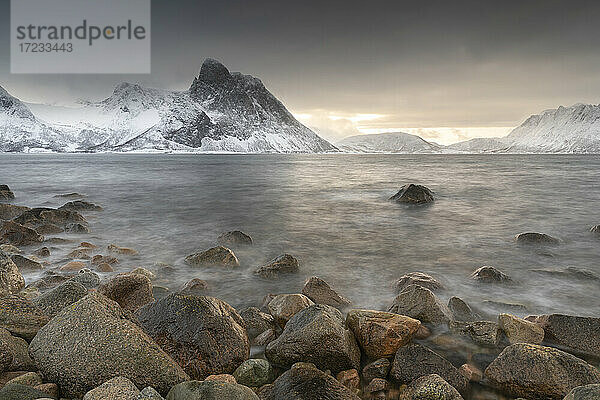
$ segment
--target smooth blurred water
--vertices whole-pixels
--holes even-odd
[[[589,232],[591,226],[600,223],[600,156],[532,155],[152,155],[98,154],[94,155],[52,154],[34,155],[0,154],[0,183],[10,185],[19,203],[31,206],[58,206],[67,201],[53,196],[75,191],[88,195],[87,200],[104,206],[104,212],[86,214],[92,229],[91,235],[63,237],[90,241],[103,247],[111,243],[138,249],[138,257],[120,257],[117,273],[142,265],[152,270],[158,261],[173,265],[177,270],[157,282],[175,289],[195,276],[208,281],[212,294],[238,307],[259,304],[265,293],[299,293],[306,278],[318,274],[359,307],[386,308],[396,295],[390,284],[408,271],[429,272],[449,288],[441,296],[457,295],[479,307],[486,300],[523,304],[528,309],[519,314],[554,312],[598,316],[600,282],[535,274],[531,269],[558,269],[571,266],[587,269],[600,275],[600,239]],[[189,267],[182,262],[186,255],[211,247],[220,233],[237,228],[253,236],[255,247],[238,253],[242,266],[236,270]],[[301,273],[270,281],[252,275],[254,268],[285,252],[295,255],[301,262]],[[391,203],[386,200],[408,181],[425,185],[436,193],[437,201],[430,206],[412,207]],[[468,275],[481,265],[493,265],[513,277],[517,284],[505,287],[472,284]],[[525,231],[545,232],[563,240],[558,247],[531,248],[515,245],[513,235]],[[75,244],[55,246],[51,260],[57,268]]]

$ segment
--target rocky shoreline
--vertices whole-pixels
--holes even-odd
[[[30,208],[13,204],[16,196],[7,185],[0,185],[0,400],[57,399],[125,399],[208,400],[367,399],[430,400],[446,399],[504,400],[519,398],[537,400],[554,399],[577,400],[600,399],[600,318],[556,314],[521,317],[510,314],[489,315],[455,296],[443,303],[438,293],[453,293],[433,276],[416,271],[400,277],[394,283],[397,295],[385,310],[353,309],[351,295],[347,298],[318,276],[309,277],[296,293],[266,294],[261,304],[238,310],[223,301],[207,295],[208,283],[196,277],[175,291],[156,283],[159,276],[168,276],[171,267],[165,265],[121,271],[118,259],[136,255],[136,250],[114,244],[101,248],[90,242],[74,243],[60,264],[46,261],[52,253],[63,250],[54,245],[70,243],[53,235],[61,233],[85,234],[91,231],[87,214],[103,210],[74,193],[59,196],[67,202],[59,208]],[[215,247],[186,256],[185,261],[191,268],[239,268],[238,249],[254,245],[251,236],[237,230],[215,237]],[[301,272],[300,263],[293,255],[283,254],[255,269],[257,277],[270,280]],[[510,276],[491,266],[482,266],[464,279],[485,287],[514,284]],[[434,193],[422,185],[406,185],[390,200],[417,206],[434,201]],[[516,246],[558,246],[561,241],[543,233],[525,232],[515,237]],[[595,274],[575,269],[571,272],[593,279]],[[36,279],[25,281],[23,275],[35,272]]]

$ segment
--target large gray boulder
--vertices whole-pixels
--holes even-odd
[[[280,274],[292,273],[297,272],[299,268],[299,263],[297,259],[293,256],[288,254],[284,254],[277,257],[266,264],[260,267],[255,270],[255,274],[260,276],[264,278],[278,278]]]
[[[28,207],[0,203],[0,220],[10,220],[18,216],[29,209]]]
[[[410,285],[418,285],[424,287],[433,291],[445,288],[444,287],[443,284],[430,275],[420,272],[411,272],[400,277],[394,284],[395,289],[400,292],[406,287]]]
[[[101,283],[98,287],[98,292],[115,301],[124,309],[129,311],[134,312],[143,306],[154,301],[152,284],[149,278],[143,274],[133,273],[124,273],[118,274],[106,281]]]
[[[494,361],[485,369],[485,376],[490,384],[512,396],[519,397],[524,397],[532,400],[561,399],[577,386],[600,383],[600,371],[584,361],[572,355],[558,349],[530,344],[520,343],[506,347]]]
[[[4,328],[12,334],[23,338],[29,340],[35,336],[39,329],[47,323],[50,318],[30,301],[23,297],[16,295],[11,295],[0,299],[0,328]]]
[[[543,233],[529,232],[521,233],[515,236],[515,240],[518,244],[529,245],[558,245],[560,242],[560,240],[549,235]]]
[[[461,393],[466,393],[470,382],[460,373],[458,369],[442,356],[424,346],[417,344],[410,344],[399,348],[393,362],[390,377],[399,383],[403,384],[407,384],[421,377],[432,374],[437,374],[455,388]]]
[[[401,395],[399,400],[463,400],[463,398],[457,390],[437,374],[430,374],[419,378],[410,383],[406,389]]]
[[[44,241],[44,237],[34,230],[13,221],[5,221],[0,228],[0,243],[10,244],[16,246],[26,246],[41,243]]]
[[[33,400],[46,398],[50,398],[48,394],[44,392],[34,388],[26,385],[19,384],[13,383],[15,384],[8,384],[0,389],[0,399],[5,400]]]
[[[258,396],[249,388],[245,386],[233,383],[212,381],[187,381],[174,386],[167,395],[166,400],[259,400]]]
[[[296,314],[288,321],[282,334],[266,346],[266,356],[274,364],[281,367],[288,368],[296,362],[309,362],[324,370],[330,370],[335,373],[352,368],[358,369],[360,365],[360,351],[353,334],[345,325],[343,317],[340,311],[330,306],[318,304],[304,309]]]
[[[65,307],[74,303],[87,295],[88,289],[79,282],[71,281],[67,281],[53,289],[45,293],[44,293],[32,300],[33,304],[35,305],[47,315],[52,318]]]
[[[325,281],[319,277],[313,276],[306,281],[301,293],[306,296],[316,303],[329,305],[338,308],[347,306],[352,302],[340,295]]]
[[[175,293],[146,306],[141,308],[137,313],[139,321],[144,330],[175,360],[179,363],[193,379],[203,379],[210,375],[219,374],[230,374],[243,362],[249,358],[250,346],[243,320],[236,310],[228,304],[216,298],[205,296],[184,295]]]
[[[0,298],[8,295],[17,293],[25,287],[25,281],[18,268],[7,254],[0,250]]]
[[[394,313],[407,316],[421,321],[425,323],[448,323],[451,319],[451,314],[446,305],[442,303],[432,291],[419,285],[409,285],[402,290],[394,300],[388,311]]]
[[[190,255],[185,258],[186,263],[193,266],[208,267],[216,266],[225,267],[237,267],[240,265],[238,260],[233,251],[228,248],[222,246],[218,246],[213,248]]]
[[[314,366],[308,363],[298,363],[293,365],[290,369],[283,374],[269,387],[260,393],[261,400],[361,400],[352,391],[344,386],[333,377],[321,371]]]
[[[600,384],[592,384],[590,385],[586,385],[577,387],[570,391],[569,394],[562,400],[596,400],[600,399]]]
[[[111,379],[94,389],[88,392],[84,395],[83,400],[135,400],[140,393],[139,389],[128,379],[120,376]]]
[[[39,331],[30,344],[30,352],[40,370],[48,381],[57,383],[65,397],[81,397],[86,393],[114,377],[121,376],[130,380],[138,387],[152,386],[162,393],[166,393],[173,385],[189,379],[186,373],[146,334],[131,319],[131,315],[125,311],[115,302],[98,293],[91,293],[84,298],[64,309]]]
[[[551,343],[574,350],[580,353],[592,355],[596,357],[600,357],[600,318],[574,316],[559,314],[553,314],[549,315],[544,315],[533,318],[528,318],[540,326],[545,332],[545,340]]]

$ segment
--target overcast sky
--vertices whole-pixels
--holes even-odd
[[[529,115],[561,105],[600,102],[600,3],[595,1],[365,1],[301,1],[153,0],[152,5],[152,75],[11,75],[9,63],[9,0],[0,0],[0,85],[19,98],[32,102],[67,103],[80,99],[97,99],[109,96],[115,83],[127,81],[168,89],[187,89],[206,57],[219,59],[232,70],[257,76],[299,119],[333,141],[352,133],[409,130],[431,140],[447,143],[475,136],[506,133]]]

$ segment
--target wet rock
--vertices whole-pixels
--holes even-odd
[[[7,382],[6,385],[13,384],[17,384],[24,385],[32,387],[42,384],[42,378],[37,373],[33,372],[29,372],[14,378]]]
[[[571,349],[584,354],[590,354],[600,358],[600,318],[574,316],[558,314],[553,314],[549,315],[542,315],[532,321],[541,326],[545,333],[545,340],[551,343]]]
[[[253,244],[252,238],[248,235],[240,231],[231,231],[221,234],[217,239],[217,241],[220,246],[229,247],[236,247],[249,246]]]
[[[462,322],[457,322],[455,321],[450,323],[450,330],[456,334],[467,336],[476,343],[483,346],[497,347],[501,339],[499,326],[496,322],[486,321]]]
[[[88,260],[92,258],[90,256],[89,253],[90,249],[84,248],[78,248],[68,253],[66,257],[72,259]]]
[[[271,342],[277,337],[277,334],[275,329],[268,329],[268,330],[255,337],[252,341],[253,346],[266,346]]]
[[[0,200],[4,201],[11,200],[15,199],[14,193],[12,192],[8,186],[3,184],[4,185],[0,185]]]
[[[78,199],[85,198],[86,196],[86,195],[75,192],[71,192],[73,193],[60,194],[53,196],[56,198],[67,198]]]
[[[245,361],[234,371],[233,375],[238,384],[256,388],[273,382],[276,376],[273,368],[267,360],[261,359],[250,359]]]
[[[134,312],[144,305],[154,301],[152,290],[152,284],[149,278],[141,274],[129,273],[123,273],[117,275],[102,283],[98,287],[98,292],[112,300],[116,301],[124,310]]]
[[[406,389],[400,396],[400,400],[463,400],[463,398],[458,391],[440,376],[436,374],[431,374],[429,375],[425,375],[411,382]]]
[[[30,344],[30,352],[43,375],[50,381],[60,385],[62,395],[66,397],[80,397],[115,376],[122,376],[129,379],[138,387],[152,386],[160,392],[166,393],[172,386],[189,378],[179,366],[147,335],[130,318],[130,314],[126,312],[115,302],[98,293],[91,293],[84,298],[64,309],[39,331]]]
[[[34,230],[13,221],[5,221],[0,230],[0,243],[5,243],[17,246],[24,246],[41,243],[44,241],[44,237],[39,234]]]
[[[249,388],[242,385],[231,383],[211,381],[189,381],[178,384],[171,389],[168,394],[165,400],[255,400],[259,400],[258,396]]]
[[[88,289],[93,289],[97,287],[100,283],[100,278],[98,274],[86,268],[80,270],[78,274],[73,277],[69,280],[80,283]]]
[[[109,380],[96,388],[86,393],[82,400],[132,400],[136,399],[140,392],[133,382],[126,378],[119,376]]]
[[[268,345],[265,353],[268,359],[275,365],[282,367],[288,367],[295,363],[300,361],[313,363],[318,367],[335,373],[352,368],[358,368],[360,364],[360,351],[352,332],[344,326],[344,321],[341,313],[336,309],[330,306],[317,304],[304,309],[296,314],[288,321],[282,334]]]
[[[543,233],[525,232],[527,233],[521,233],[515,236],[515,240],[518,244],[533,245],[557,245],[560,243],[559,239],[553,237]]]
[[[104,263],[97,265],[96,268],[95,267],[96,271],[103,273],[107,273],[114,272],[114,268],[109,264],[107,263]]]
[[[485,376],[490,384],[512,396],[520,396],[529,399],[561,399],[569,393],[575,387],[589,384],[600,383],[600,371],[575,356],[553,348],[529,344],[520,343],[508,346],[488,367],[485,371]]]
[[[437,297],[431,290],[417,285],[409,285],[396,297],[393,303],[387,311],[394,313],[407,316],[421,321],[427,323],[447,323],[451,318],[449,309]]]
[[[595,400],[600,399],[600,384],[592,384],[590,385],[586,385],[577,387],[570,391],[567,395],[563,400]]]
[[[63,275],[57,274],[55,271],[45,270],[39,280],[36,281],[27,287],[29,288],[33,288],[44,291],[51,289],[70,279]]]
[[[234,308],[219,299],[205,296],[196,296],[177,294],[173,294],[140,309],[137,313],[138,318],[143,329],[184,368],[187,373],[194,379],[202,379],[211,374],[231,373],[243,362],[248,359],[250,352],[250,346],[243,320]]]
[[[45,325],[49,320],[47,315],[46,315],[30,301],[20,296],[14,295],[10,295],[0,299],[0,327],[6,329],[12,334],[23,338],[29,340],[35,336],[39,329]]]
[[[63,227],[72,223],[78,223],[85,224],[87,223],[84,217],[77,212],[73,211],[61,210],[49,208],[33,208],[23,213],[18,217],[14,219],[14,222],[24,225],[30,226],[35,229],[35,227],[45,224],[52,224]]]
[[[494,267],[490,266],[484,266],[479,268],[473,272],[470,278],[478,282],[485,283],[499,283],[510,282],[511,278]]]
[[[81,248],[95,249],[99,247],[91,243],[87,242],[81,242],[79,246]]]
[[[52,399],[57,399],[59,396],[59,390],[57,385],[53,383],[43,383],[45,384],[36,385],[34,388],[47,394],[47,399],[45,400]]]
[[[143,275],[145,276],[152,281],[156,279],[156,274],[147,269],[143,267],[137,267],[131,271],[131,273]]]
[[[544,330],[539,325],[514,316],[509,314],[500,314],[498,317],[498,323],[499,327],[505,334],[511,344],[520,343],[541,344],[544,339]]]
[[[569,267],[562,269],[533,269],[530,271],[537,274],[544,275],[556,278],[563,279],[574,279],[596,281],[600,281],[600,276],[592,271],[586,269],[575,267]]]
[[[18,268],[7,254],[0,250],[0,298],[8,295],[17,293],[25,287],[25,281]]]
[[[87,211],[102,211],[103,209],[102,207],[92,203],[86,201],[78,200],[70,201],[57,209],[61,210],[74,211],[78,212]]]
[[[112,256],[111,256],[96,255],[92,257],[91,262],[92,265],[99,265],[103,263],[106,263],[111,265],[118,264],[119,260],[116,258]]]
[[[459,368],[459,372],[466,378],[471,382],[479,382],[481,381],[483,377],[483,373],[476,366],[468,364],[464,364]]]
[[[86,267],[86,263],[79,261],[72,261],[67,263],[60,267],[60,271],[70,272],[74,271],[78,271]]]
[[[420,185],[411,184],[407,184],[402,186],[398,192],[388,200],[399,203],[416,204],[421,204],[433,202],[434,200],[433,192],[428,188],[424,186]]]
[[[354,393],[358,393],[361,387],[360,382],[360,377],[356,369],[351,369],[342,371],[337,374],[336,378],[341,384],[349,389]]]
[[[369,383],[365,389],[365,392],[370,394],[387,391],[389,387],[389,384],[387,380],[380,378],[375,378]]]
[[[137,251],[133,249],[124,247],[120,247],[113,244],[111,244],[107,246],[107,250],[110,252],[122,255],[126,255],[131,256],[138,255]]]
[[[150,387],[145,387],[140,393],[136,399],[137,400],[164,400],[164,399],[154,388]]]
[[[90,231],[89,227],[81,223],[70,223],[72,224],[67,224],[65,227],[65,231],[66,233],[77,234],[86,234],[90,233]]]
[[[218,246],[205,251],[204,251],[190,255],[185,258],[185,262],[190,265],[206,267],[210,266],[233,267],[237,267],[240,265],[238,260],[234,253],[229,249],[222,246]]]
[[[329,305],[335,307],[345,307],[351,303],[349,300],[341,296],[334,290],[330,286],[327,282],[315,276],[313,276],[306,281],[302,291],[302,293],[316,303]]]
[[[240,315],[244,321],[248,335],[249,339],[252,340],[264,332],[270,329],[276,330],[275,318],[271,315],[263,312],[255,307],[250,307],[241,311]]]
[[[298,312],[314,304],[309,298],[301,294],[282,294],[276,296],[268,303],[267,307],[270,314],[274,317],[276,322],[283,328],[289,320]]]
[[[424,346],[417,344],[411,344],[399,348],[393,362],[390,377],[399,383],[409,383],[421,377],[433,374],[437,374],[461,393],[466,393],[469,384],[467,379],[448,361],[440,355]]]
[[[22,338],[11,335],[6,329],[0,328],[0,344],[1,344],[9,349],[12,357],[12,360],[9,366],[4,369],[7,371],[32,371],[36,369],[35,364],[29,354],[28,347],[28,343]],[[1,381],[0,386],[2,386]]]
[[[416,285],[424,287],[433,291],[437,290],[444,289],[444,286],[437,280],[431,276],[427,274],[420,272],[411,272],[400,277],[394,284],[394,286],[398,293],[408,286],[412,285]]]
[[[419,340],[424,340],[430,337],[432,333],[430,329],[424,325],[421,325],[418,329],[413,336],[414,339]]]
[[[32,301],[34,305],[38,307],[43,313],[52,318],[64,308],[76,302],[87,295],[88,291],[80,282],[68,281],[39,296]]]
[[[272,260],[268,263],[266,265],[262,266],[255,270],[255,274],[267,279],[278,278],[280,274],[293,273],[297,272],[299,269],[299,263],[297,259],[291,255],[287,254],[283,254]]]
[[[209,381],[224,382],[236,384],[237,382],[234,376],[230,374],[219,374],[217,375],[210,375],[204,379],[206,380],[204,381]]]
[[[49,257],[51,254],[50,249],[47,247],[43,247],[33,252],[34,255],[38,257],[44,257],[42,258]]]
[[[43,265],[37,261],[27,257],[17,254],[10,256],[12,261],[13,261],[20,271],[34,271],[38,270],[38,271],[43,269]]]
[[[452,312],[452,319],[456,321],[469,322],[479,320],[479,316],[475,313],[473,311],[469,305],[458,297],[454,296],[449,299],[448,305],[448,309]]]
[[[198,278],[193,278],[184,284],[179,291],[180,293],[185,294],[202,294],[208,290],[208,283],[205,281]]]
[[[35,226],[35,231],[40,234],[43,235],[47,235],[61,233],[65,231],[65,229],[54,224],[47,223],[43,223],[43,224]]]
[[[0,220],[11,220],[17,217],[29,209],[29,207],[19,206],[8,204],[0,203]]]
[[[5,400],[30,400],[43,399],[48,397],[48,394],[29,386],[18,384],[11,384],[3,387],[0,391],[0,399]]]
[[[398,348],[410,342],[413,336],[417,331],[421,324],[418,320],[402,315],[391,313],[369,310],[350,310],[347,315],[346,322],[347,326],[353,331],[354,335],[362,349],[368,357],[374,359],[391,357],[395,354]]]
[[[385,358],[381,358],[368,364],[363,368],[362,373],[363,380],[367,383],[376,378],[379,378],[386,379],[391,368],[391,364],[389,360]]]
[[[261,400],[279,400],[283,399],[290,400],[359,400],[359,397],[332,377],[307,363],[296,363],[289,370],[276,379],[272,386],[261,392]]]

